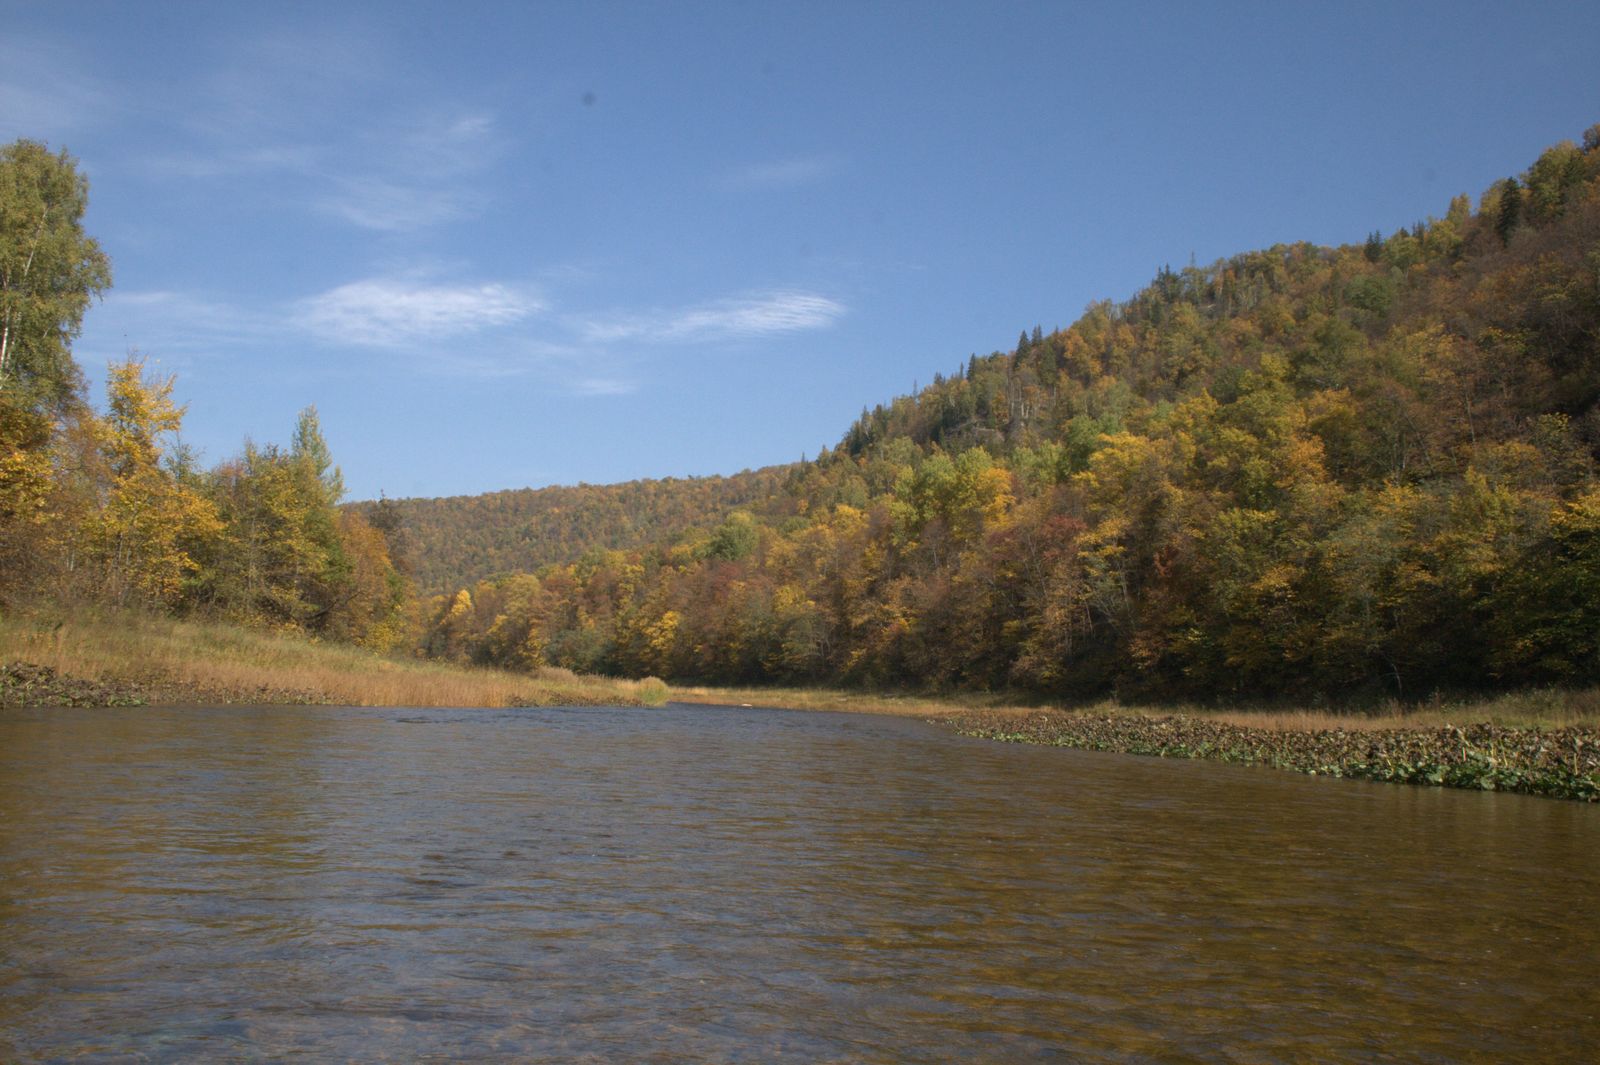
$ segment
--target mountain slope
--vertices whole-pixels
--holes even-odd
[[[1340,248],[1287,244],[1176,272],[1165,270],[1125,304],[1097,303],[1067,330],[1023,335],[1015,350],[978,359],[920,392],[864,412],[835,450],[788,473],[719,525],[633,551],[467,588],[437,605],[425,644],[429,653],[511,664],[552,664],[728,682],[809,681],[1230,698],[1363,691],[1411,697],[1436,689],[1600,680],[1600,126],[1470,200],[1457,196],[1442,217]]]

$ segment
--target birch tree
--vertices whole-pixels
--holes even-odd
[[[59,410],[77,395],[81,379],[69,352],[90,301],[110,286],[110,263],[95,240],[85,235],[80,222],[87,203],[88,184],[67,152],[52,154],[39,142],[20,140],[0,149],[0,399],[28,408]]]

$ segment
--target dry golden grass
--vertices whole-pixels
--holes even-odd
[[[977,708],[1023,712],[1032,708],[1010,707],[984,696],[937,697],[891,693],[858,692],[837,689],[780,687],[767,688],[677,687],[672,688],[672,699],[679,702],[727,706],[747,706],[914,716],[938,716]]]
[[[181,620],[123,611],[37,609],[0,615],[0,662],[23,662],[50,667],[63,676],[112,684],[133,683],[167,694],[170,700],[192,701],[198,696],[241,702],[319,702],[340,705],[441,707],[501,707],[511,705],[656,705],[666,700],[665,686],[658,680],[631,681],[579,676],[556,668],[532,675],[383,657],[351,646],[317,643],[295,635],[263,632],[221,622]]]
[[[1435,700],[1418,705],[1392,701],[1374,706],[1337,710],[1298,707],[1250,708],[1221,708],[1188,704],[1124,704],[1111,699],[1079,704],[1021,704],[1015,694],[924,695],[854,692],[834,689],[675,687],[671,697],[677,701],[725,705],[744,705],[936,717],[978,709],[994,713],[1022,715],[1046,708],[1102,715],[1181,715],[1210,719],[1229,724],[1285,731],[1372,730],[1401,727],[1426,728],[1482,722],[1511,726],[1563,727],[1600,724],[1600,689],[1535,689],[1465,700]]]

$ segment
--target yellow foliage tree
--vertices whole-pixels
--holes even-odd
[[[108,382],[108,415],[97,425],[111,477],[100,509],[88,517],[84,538],[107,594],[115,601],[177,606],[188,580],[200,569],[193,553],[220,534],[222,526],[212,503],[162,464],[165,442],[179,431],[185,410],[172,400],[173,379],[149,380],[143,360],[132,357],[110,367]]]

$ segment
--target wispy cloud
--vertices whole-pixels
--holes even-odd
[[[417,231],[476,214],[489,201],[486,179],[507,144],[494,115],[484,109],[435,99],[424,103],[396,89],[406,72],[381,43],[381,34],[322,28],[315,34],[287,32],[223,47],[222,58],[186,96],[180,119],[185,147],[144,160],[146,170],[159,179],[226,180],[235,185],[252,177],[271,182],[264,195],[281,204],[330,217],[357,228],[386,233]],[[358,125],[347,121],[352,112],[364,116]]]
[[[473,215],[488,201],[479,181],[502,150],[493,117],[476,111],[459,113],[394,116],[380,128],[340,138],[338,143],[289,142],[236,144],[232,135],[203,148],[145,159],[145,170],[157,178],[205,181],[256,176],[273,180],[276,196],[363,229],[384,232],[415,231]]]
[[[328,138],[352,131],[343,117],[353,112],[374,113],[388,81],[396,74],[395,63],[372,27],[335,16],[318,20],[316,26],[279,26],[264,33],[229,35],[208,42],[207,53],[217,58],[199,73],[199,82],[189,94],[195,106],[184,112],[185,123],[206,139],[225,142],[278,142],[304,136],[308,128],[321,129]]]
[[[726,187],[736,189],[781,188],[810,184],[831,176],[839,169],[839,160],[830,156],[807,156],[750,163],[723,174],[719,182]]]
[[[474,214],[487,199],[476,187],[475,180],[499,154],[500,146],[494,118],[478,111],[411,116],[377,136],[367,135],[360,153],[364,165],[355,167],[353,175],[331,177],[331,188],[317,199],[316,207],[354,225],[378,231],[404,231],[424,228]]]
[[[280,318],[199,294],[160,290],[133,291],[115,290],[86,314],[84,335],[75,347],[85,357],[118,358],[133,348],[160,356],[182,359],[212,355],[224,356],[235,350],[274,340]]]
[[[604,348],[572,344],[518,335],[516,330],[507,335],[485,338],[481,343],[449,344],[428,351],[425,358],[415,363],[418,372],[490,382],[518,379],[540,389],[583,398],[619,397],[636,393],[641,386],[631,354],[618,355]]]
[[[570,391],[577,395],[599,397],[629,395],[638,391],[639,385],[635,380],[607,377],[585,377],[573,381],[570,386]]]
[[[513,378],[534,378],[548,385],[570,389],[572,382],[595,372],[594,360],[584,349],[530,335],[529,328],[509,328],[475,338],[468,337],[413,352],[419,357],[413,364],[417,372],[483,381],[496,381]]]
[[[344,284],[300,303],[297,318],[300,325],[325,341],[367,347],[402,347],[472,334],[517,323],[543,310],[543,302],[532,292],[497,283],[470,285],[437,285],[401,279],[375,278]]]
[[[416,183],[398,184],[383,176],[369,175],[361,177],[335,179],[333,192],[316,197],[315,204],[318,209],[359,227],[376,231],[397,232],[417,230],[472,214],[481,198],[462,190]]]
[[[185,151],[145,157],[141,162],[142,169],[151,176],[163,179],[205,180],[251,174],[315,173],[319,171],[318,153],[309,146],[286,145],[258,146],[212,151]]]
[[[332,352],[382,352],[387,366],[396,355],[410,372],[492,382],[516,379],[558,393],[598,399],[636,394],[648,378],[653,348],[689,343],[748,340],[828,327],[846,312],[843,303],[810,291],[782,290],[708,302],[681,309],[616,315],[604,320],[553,314],[544,296],[530,283],[440,279],[447,267],[396,263],[392,272],[356,280],[289,302],[240,303],[172,290],[117,291],[89,312],[79,355],[110,361],[134,347],[156,358],[183,362],[206,358],[254,357],[300,338]],[[368,372],[372,364],[360,357],[326,362],[323,372]]]
[[[796,290],[782,290],[713,302],[680,310],[620,316],[607,320],[589,320],[582,325],[583,334],[590,340],[600,342],[640,339],[677,342],[750,338],[824,328],[836,321],[847,310],[841,303],[820,294]]]
[[[7,141],[21,136],[54,140],[115,112],[112,100],[99,81],[84,73],[84,65],[76,55],[45,40],[12,37],[0,40],[0,137]]]

